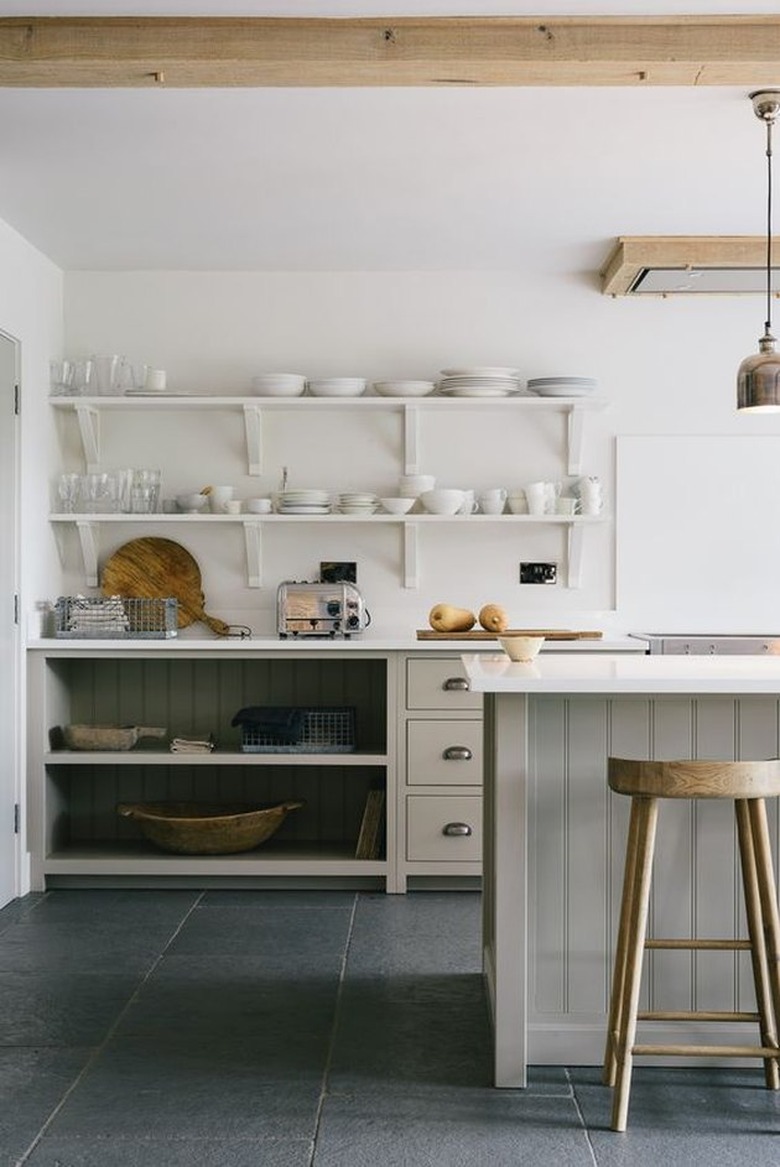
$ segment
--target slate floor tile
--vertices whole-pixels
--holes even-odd
[[[311,1045],[289,1041],[282,1056],[264,1046],[261,1036],[246,1035],[240,1040],[229,1035],[222,1040],[166,1042],[131,1039],[113,1040],[93,1063],[49,1128],[50,1137],[73,1136],[95,1139],[112,1137],[174,1139],[182,1135],[196,1139],[213,1139],[216,1131],[225,1139],[313,1138],[325,1058],[312,1055]]]
[[[116,974],[104,976],[87,973],[27,972],[5,972],[0,975],[0,1046],[94,1046],[103,1042],[119,1014],[126,1006],[137,985],[136,978]]]
[[[191,915],[166,950],[168,955],[215,956],[229,955],[235,958],[262,957],[266,963],[267,972],[283,972],[289,975],[307,975],[340,966],[349,935],[349,913],[302,908],[288,913],[244,911],[239,907],[226,907],[218,911],[204,910]]]
[[[32,1143],[41,1128],[86,1064],[91,1055],[90,1049],[73,1047],[66,1049],[37,1048],[32,1046],[23,1048],[0,1048],[0,1164],[4,1167],[11,1167]]]
[[[184,1136],[170,1139],[138,1138],[109,1138],[94,1140],[65,1137],[44,1137],[26,1162],[31,1167],[309,1167],[311,1159],[311,1141],[302,1139],[276,1140],[248,1140],[215,1138],[195,1140]]]

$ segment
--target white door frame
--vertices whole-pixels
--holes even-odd
[[[11,553],[10,572],[3,573],[0,597],[0,664],[4,671],[10,667],[9,684],[0,689],[0,695],[6,707],[0,710],[0,772],[2,779],[0,790],[0,847],[7,858],[0,865],[0,907],[20,894],[21,882],[22,781],[21,722],[24,706],[21,694],[23,672],[22,665],[20,623],[22,606],[20,591],[20,486],[21,478],[20,391],[21,345],[17,338],[0,329],[0,346],[12,345],[12,349],[0,361],[0,392],[1,426],[12,425],[11,441],[2,443],[3,454],[11,451],[11,466],[1,469],[3,490],[0,496],[0,504],[3,508],[2,525],[12,537],[5,542]],[[6,767],[10,763],[10,786]],[[11,863],[6,863],[10,849]]]

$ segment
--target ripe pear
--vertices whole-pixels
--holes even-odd
[[[507,612],[500,605],[494,604],[487,604],[482,607],[479,613],[479,624],[487,631],[501,633],[505,631],[509,628],[509,618]]]
[[[429,612],[429,623],[434,630],[442,632],[469,631],[476,622],[476,617],[472,611],[460,608],[444,603],[438,603]]]

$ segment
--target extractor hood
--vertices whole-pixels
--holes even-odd
[[[706,293],[766,293],[766,237],[756,236],[634,236],[618,238],[600,273],[603,293],[613,296],[651,294],[660,295]],[[780,293],[780,265],[772,268],[773,292]]]

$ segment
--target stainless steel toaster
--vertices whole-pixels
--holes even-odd
[[[283,638],[290,636],[341,637],[348,638],[353,634],[362,632],[370,622],[370,615],[367,611],[358,588],[353,584],[345,582],[322,583],[283,581],[277,589],[277,628],[279,636]]]

